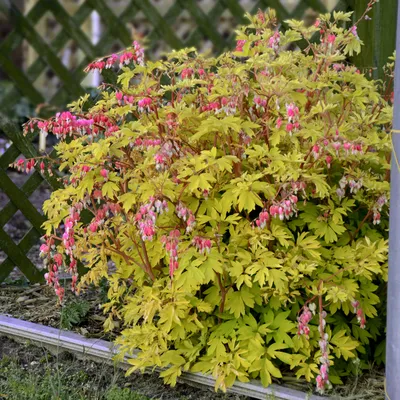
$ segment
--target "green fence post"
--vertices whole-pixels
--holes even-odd
[[[392,55],[395,49],[396,19],[396,13],[398,0],[382,0],[374,5],[368,15],[372,20],[361,21],[358,27],[358,33],[364,44],[361,54],[354,57],[352,61],[364,72],[372,68],[373,72],[372,78],[379,79],[383,78],[383,72],[382,67],[388,62],[388,57]],[[356,21],[362,16],[366,9],[370,0],[354,0],[350,4],[354,10],[354,21]]]

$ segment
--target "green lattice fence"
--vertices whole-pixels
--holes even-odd
[[[189,0],[164,0],[171,6],[163,13],[159,12],[162,0],[125,0],[126,7],[120,15],[115,15],[109,0],[77,0],[79,7],[72,16],[64,7],[61,0],[37,0],[25,15],[13,0],[0,0],[0,9],[11,21],[14,28],[0,44],[0,67],[13,82],[13,86],[0,101],[0,111],[5,114],[14,107],[21,95],[26,97],[34,105],[48,103],[58,109],[63,108],[70,101],[86,92],[81,83],[85,76],[83,70],[89,61],[108,53],[117,42],[121,48],[131,45],[132,33],[127,26],[140,12],[151,28],[146,35],[150,52],[162,43],[170,48],[198,47],[200,42],[208,41],[216,53],[232,45],[232,37],[219,30],[221,18],[228,12],[236,24],[245,22],[243,0],[216,0],[206,12],[201,6],[201,1]],[[0,115],[0,128],[12,142],[12,146],[0,157],[0,188],[9,198],[8,204],[0,210],[0,249],[8,256],[0,265],[0,282],[4,280],[16,265],[31,282],[41,281],[42,275],[25,254],[38,240],[42,232],[40,228],[44,218],[29,201],[29,196],[46,180],[54,190],[59,182],[53,177],[43,177],[36,170],[21,188],[14,184],[7,174],[8,165],[22,155],[29,158],[37,156],[37,151],[32,142],[33,136],[23,137],[19,128]],[[361,38],[369,42],[363,58],[357,59],[358,65],[366,67],[379,67],[394,50],[395,24],[397,0],[382,0],[372,13],[373,22],[366,24],[359,30]],[[292,18],[302,18],[309,8],[319,12],[327,12],[326,7],[318,0],[300,0],[290,12],[277,0],[247,0],[251,7],[246,10],[254,13],[260,8],[275,7],[281,20]],[[33,226],[17,245],[5,231],[4,227],[19,209]],[[37,54],[36,60],[25,70],[18,68],[9,56],[23,44],[28,44]],[[104,28],[100,40],[94,46],[82,27],[94,10],[98,12]],[[60,86],[49,99],[35,84],[45,69],[50,69],[58,78]],[[60,52],[72,41],[84,56],[72,71],[62,63]],[[38,32],[37,25],[39,21],[50,13],[60,29],[50,42]],[[359,16],[364,10],[368,0],[339,0],[335,8],[343,10],[354,9]],[[192,27],[186,35],[179,35],[179,17],[183,12],[190,16]]]
[[[34,135],[23,136],[19,127],[0,114],[0,128],[8,137],[12,138],[13,143],[0,158],[0,188],[7,196],[9,201],[0,211],[0,249],[4,251],[7,257],[0,265],[0,282],[6,278],[16,265],[21,271],[31,282],[37,282],[42,280],[42,275],[26,255],[33,245],[37,243],[40,237],[43,233],[41,228],[44,218],[30,202],[29,197],[42,183],[45,179],[50,184],[53,189],[59,188],[59,183],[54,177],[46,176],[42,176],[39,171],[34,171],[26,181],[20,188],[10,179],[6,172],[8,165],[16,159],[21,154],[27,158],[38,157],[37,151],[31,142]],[[4,227],[19,209],[24,216],[30,223],[32,227],[18,244],[13,241],[9,235],[5,232]]]

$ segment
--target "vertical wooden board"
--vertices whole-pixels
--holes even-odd
[[[352,62],[360,68],[364,72],[370,72],[367,70],[372,69],[372,76],[375,80],[383,78],[383,72],[382,67],[388,62],[388,57],[392,55],[395,49],[396,20],[396,16],[398,0],[385,0],[376,3],[368,14],[371,20],[362,20],[358,26],[358,33],[360,38],[364,43],[361,54],[357,55],[352,58]],[[353,21],[359,20],[367,8],[369,0],[351,0],[350,4],[354,7],[354,12]]]
[[[383,78],[383,74],[382,67],[388,62],[388,58],[394,53],[396,44],[396,23],[398,0],[382,0],[374,6],[375,8],[375,18],[374,29],[376,32],[375,39],[376,39],[373,45],[375,67],[378,67],[377,72],[374,77],[379,79]]]

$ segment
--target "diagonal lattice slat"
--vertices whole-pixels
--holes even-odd
[[[229,14],[230,25],[246,22],[245,10],[253,14],[259,9],[275,8],[281,21],[292,18],[301,18],[309,8],[321,13],[328,11],[321,0],[302,0],[290,11],[282,5],[283,0],[210,0],[201,3],[196,0],[165,0],[166,10],[153,0],[124,0],[117,2],[126,4],[125,8],[118,16],[114,12],[113,0],[81,0],[72,16],[64,9],[64,0],[36,0],[25,16],[15,5],[15,1],[0,2],[0,9],[12,18],[14,28],[0,44],[0,67],[15,84],[0,101],[0,111],[5,114],[16,105],[21,95],[26,96],[34,106],[46,102],[58,109],[62,109],[67,103],[86,92],[82,82],[85,78],[83,68],[90,61],[110,52],[116,43],[123,47],[130,45],[133,39],[130,27],[143,14],[143,23],[150,29],[146,33],[148,55],[170,48],[195,47],[201,48],[206,40],[217,53],[232,46],[233,36],[222,29],[220,21]],[[46,180],[54,190],[60,185],[55,177],[43,176],[36,170],[19,189],[10,181],[5,170],[21,155],[28,158],[35,157],[39,154],[32,143],[33,135],[24,136],[0,115],[0,130],[6,133],[12,144],[0,158],[0,187],[10,200],[0,212],[0,250],[6,251],[8,257],[0,266],[0,283],[16,265],[32,281],[41,280],[41,275],[25,255],[43,233],[40,227],[43,217],[29,202],[29,196]],[[389,6],[380,8],[373,18],[375,28],[371,44],[379,45],[379,61],[391,53],[389,40],[382,40],[381,30],[385,30],[385,38],[391,37],[394,44],[395,16],[389,24],[391,13]],[[19,209],[31,223],[32,227],[19,243],[15,244],[3,229],[6,224]],[[24,42],[39,55],[25,70],[16,67],[9,55],[21,47]],[[96,44],[91,43],[83,26],[95,11],[100,17],[103,27],[101,36]],[[35,25],[49,14],[60,29],[50,44],[41,35]],[[50,95],[40,91],[37,84],[43,72],[50,70],[56,75],[59,85]],[[64,65],[59,55],[72,42],[82,54],[73,70]],[[336,9],[341,10],[355,9],[360,14],[369,0],[339,0]],[[183,18],[191,20],[191,29],[185,32],[181,25]],[[103,77],[112,82],[111,71],[103,71]],[[378,28],[381,21],[385,21],[385,28]],[[396,4],[398,0],[387,0],[391,5]],[[282,28],[287,28],[283,21]],[[368,60],[366,65],[372,65]]]

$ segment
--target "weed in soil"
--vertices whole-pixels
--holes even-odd
[[[84,300],[76,299],[66,304],[62,311],[61,316],[61,328],[70,330],[74,325],[79,325],[86,321],[85,320],[90,310],[91,305],[88,301]]]

